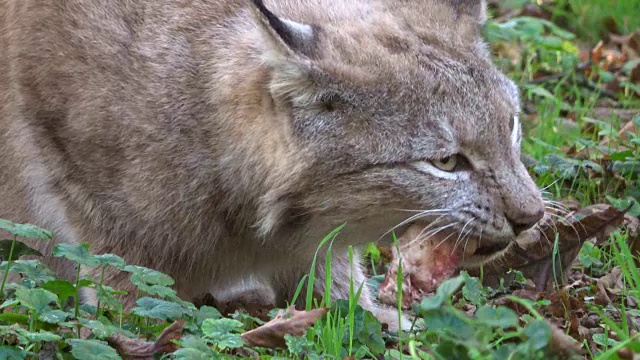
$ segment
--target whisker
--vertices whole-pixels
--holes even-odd
[[[407,244],[407,246],[411,246],[417,242],[422,241],[431,237],[442,231],[452,227],[456,225],[458,223],[456,222],[455,222],[430,230],[427,232],[428,227],[427,227],[420,232],[414,239]]]
[[[415,242],[420,241],[425,233],[425,232],[429,231],[439,223],[442,218],[446,216],[446,213],[445,215],[441,215],[426,226],[425,226],[415,238],[408,242],[405,246],[410,246],[414,244]]]
[[[543,223],[548,226],[552,228],[555,233],[559,232],[555,221],[553,221],[553,218],[554,216],[559,219],[561,218],[556,215],[551,213],[547,213],[548,217],[545,219],[543,219]]]
[[[559,215],[562,217],[566,217],[570,215],[570,212],[566,212],[566,211],[548,206],[545,206],[545,213],[553,214],[555,215]]]
[[[556,215],[560,215],[564,217],[569,216],[571,212],[563,209],[556,208],[551,206],[546,206],[545,204],[545,213],[553,214]]]
[[[547,191],[546,190],[560,181],[562,179],[556,179],[555,181],[550,184],[546,186],[539,191],[544,192],[550,193]]]
[[[460,229],[459,235],[455,243],[453,248],[452,253],[452,255],[455,251],[462,237],[467,226],[471,223],[477,218],[474,217],[465,223],[465,224],[461,230]]]
[[[435,209],[431,210],[425,210],[417,214],[411,216],[393,227],[378,238],[378,241],[395,230],[411,222],[427,216],[434,215],[445,215],[449,213],[451,209]]]
[[[417,238],[421,239],[419,238],[425,239],[435,235],[441,231],[452,227],[458,224],[456,223],[458,222],[454,222],[439,227],[426,232],[425,231],[421,232]]]
[[[434,209],[430,210],[420,209],[410,209],[396,208],[392,208],[392,210],[398,211],[409,212],[422,213],[426,211],[432,211],[447,210],[448,212],[448,209]]]
[[[434,250],[436,249],[445,242],[452,236],[455,235],[455,232],[453,232],[446,237],[433,248]]]
[[[468,244],[468,242],[471,238],[472,232],[473,232],[473,228],[471,227],[468,231],[466,235],[464,236],[462,241],[464,241],[463,254],[462,258],[463,262],[466,255],[466,248]]]
[[[545,208],[547,208],[552,209],[566,215],[570,213],[572,211],[563,204],[560,203],[543,201],[544,206],[545,204]]]
[[[540,226],[538,224],[534,225],[536,226],[542,235],[547,241],[549,243],[551,243],[550,239],[547,236]],[[543,246],[542,242],[541,244],[541,248]],[[540,242],[542,241],[540,240],[539,240]]]
[[[564,220],[566,220],[567,219],[558,215],[549,213],[549,216],[555,217],[556,218],[561,222],[566,225],[572,228],[578,238],[580,238],[580,234],[576,227],[570,222]],[[578,223],[583,229],[585,233],[587,233],[586,229],[582,223],[578,222]],[[557,225],[556,227],[554,223],[554,229],[557,234]]]
[[[547,204],[553,204],[558,206],[559,207],[566,209],[568,209],[568,207],[563,203],[562,202],[550,199],[543,199],[543,202]]]
[[[555,198],[543,198],[543,201],[546,202],[554,203],[558,204],[567,205],[562,202],[554,199]]]
[[[545,237],[548,242],[550,241],[538,223],[534,227]],[[538,240],[537,242],[539,243],[540,247],[541,250],[544,251],[544,245],[541,239],[538,236]]]
[[[480,235],[479,235],[477,247],[479,248],[481,245],[482,238],[483,232],[487,225],[486,224],[480,228]]]

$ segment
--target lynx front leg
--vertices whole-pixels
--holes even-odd
[[[409,329],[412,323],[403,316],[399,324],[397,310],[377,304],[366,283],[366,278],[360,260],[359,254],[354,253],[354,263],[350,264],[348,252],[334,254],[331,261],[331,287],[330,292],[332,301],[340,299],[349,299],[351,282],[353,282],[353,291],[357,294],[359,287],[363,287],[358,303],[365,309],[370,311],[382,322],[388,324],[390,329]],[[300,280],[310,270],[307,268],[295,271],[291,269],[287,271],[281,270],[278,276],[274,277],[272,284],[276,294],[276,304],[280,307],[285,307],[291,301]],[[326,276],[325,259],[319,257],[316,269],[314,287],[314,297],[319,303],[325,292]],[[306,297],[306,292],[304,288],[296,302],[299,309],[304,308]]]
[[[366,277],[360,261],[360,257],[358,253],[354,253],[354,262],[350,263],[348,252],[343,253],[345,254],[333,255],[331,263],[331,297],[332,301],[338,299],[349,299],[350,289],[351,283],[353,283],[353,292],[356,293],[361,286],[363,287],[359,300],[359,304],[365,309],[370,311],[383,323],[387,323],[392,330],[396,330],[400,327],[403,329],[410,329],[411,323],[402,314],[399,324],[399,319],[397,309],[382,306],[377,304],[369,288],[366,283]],[[324,262],[317,269],[317,279],[314,287],[316,292],[320,294],[324,294],[326,281],[326,274]]]

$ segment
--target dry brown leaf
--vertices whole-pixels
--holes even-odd
[[[553,13],[547,9],[542,7],[535,3],[527,3],[523,5],[519,16],[526,16],[540,18],[547,20],[551,20],[553,16]]]
[[[42,347],[38,353],[38,360],[54,360],[58,359],[59,352],[58,343],[54,341],[46,341],[42,343]]]
[[[581,326],[585,327],[587,329],[599,328],[600,324],[602,320],[601,320],[600,316],[594,313],[591,313],[581,319]]]
[[[285,310],[281,310],[274,319],[259,327],[244,333],[241,335],[243,339],[248,346],[258,346],[268,348],[281,348],[286,347],[284,336],[288,334],[295,336],[300,336],[304,335],[305,331],[328,312],[328,308],[315,309],[308,311],[297,311],[293,306]]]
[[[607,274],[603,276],[598,279],[598,283],[603,285],[607,289],[617,289],[616,293],[620,293],[624,285],[622,279],[622,271],[619,266],[613,268],[609,270]]]
[[[584,327],[585,326],[579,326],[578,328],[578,332],[581,340],[582,339],[589,339],[592,337],[593,333],[592,328]]]
[[[623,122],[627,123],[622,127],[618,133],[619,136],[624,139],[628,138],[628,133],[637,133],[638,129],[632,119],[636,116],[640,114],[640,109],[627,109],[605,108],[595,108],[588,113],[587,116],[593,118],[602,120],[614,117],[620,118]],[[609,136],[603,136],[600,142],[600,146],[609,146],[620,149],[618,142],[611,143]],[[640,63],[638,66],[638,76],[640,76]],[[590,124],[591,129],[595,129],[595,125]]]
[[[613,108],[601,107],[599,108],[595,108],[588,112],[588,117],[599,119],[609,119],[613,116],[617,117],[624,121],[630,121],[636,116],[640,113],[640,109],[621,109]]]
[[[632,50],[635,56],[634,55],[635,58],[640,57],[640,28],[633,33],[628,36],[625,40],[626,40],[623,46],[627,46],[630,50]]]
[[[561,222],[548,213],[537,227],[524,232],[511,245],[506,248],[501,256],[483,265],[484,276],[489,282],[492,277],[500,277],[510,269],[516,269],[522,271],[525,277],[533,280],[538,291],[544,291],[554,278],[554,274],[564,274],[577,255],[583,243],[591,238],[605,239],[613,230],[622,223],[625,212],[616,209],[608,205],[594,205],[582,209]],[[559,240],[558,248],[559,258],[553,259],[554,242],[557,235]],[[471,275],[479,275],[480,268],[468,269]],[[557,267],[554,272],[554,260]],[[581,220],[576,220],[577,216]]]
[[[602,40],[598,42],[598,44],[592,49],[591,54],[591,59],[593,63],[598,64],[602,58],[602,54],[604,47],[604,43]]]
[[[579,310],[584,308],[584,301],[574,296],[567,292],[559,291],[551,294],[547,298],[551,303],[545,307],[545,312],[557,318],[561,318],[565,316],[565,314],[570,313],[574,311]]]
[[[631,226],[637,226],[634,228],[628,225],[629,230],[630,228],[631,235],[629,239],[630,248],[631,252],[634,257],[634,261],[636,266],[640,268],[640,235],[638,231],[637,223],[635,223]],[[633,218],[637,221],[638,221],[638,218]]]
[[[624,360],[630,360],[634,359],[634,354],[632,350],[627,348],[626,348],[619,350],[617,353],[619,359]]]
[[[631,70],[629,74],[629,80],[633,83],[640,84],[640,63],[637,63]]]
[[[627,62],[628,58],[626,54],[614,48],[608,48],[603,50],[602,54],[604,61],[599,65],[603,68],[609,70],[616,70],[621,68]]]
[[[562,359],[566,358],[570,358],[575,355],[581,355],[585,353],[585,351],[577,341],[571,337],[567,335],[559,328],[553,324],[549,323],[551,327],[551,338],[550,343],[548,347],[551,353],[557,356]]]
[[[154,354],[163,353],[174,353],[179,347],[171,341],[175,340],[179,340],[186,323],[184,320],[178,320],[162,331],[162,332],[154,342],[148,342],[141,339],[132,339],[120,334],[110,336],[107,340],[110,345],[115,348],[120,355],[125,360],[154,360]]]
[[[595,301],[597,304],[605,306],[615,301],[616,297],[621,294],[621,290],[624,285],[622,283],[622,273],[620,267],[616,267],[611,269],[608,273],[597,280],[597,292],[595,297]]]
[[[628,133],[637,133],[638,129],[634,122],[631,120],[626,123],[625,126],[623,126],[619,132],[619,135],[623,136],[624,135]],[[638,110],[637,113],[640,114],[640,110]],[[638,69],[640,70],[640,63]],[[639,77],[638,81],[640,82],[640,77]],[[639,74],[640,75],[640,71]]]

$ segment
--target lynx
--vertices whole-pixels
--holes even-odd
[[[465,251],[463,262],[478,262],[498,251],[544,215],[541,195],[520,160],[519,92],[516,86],[493,65],[480,33],[487,9],[482,0],[289,0],[285,1],[237,0],[0,0],[0,218],[29,222],[54,231],[57,242],[90,243],[92,252],[121,254],[128,262],[160,270],[174,277],[179,295],[188,300],[204,293],[219,294],[250,277],[273,290],[278,305],[289,301],[302,275],[307,273],[320,239],[342,224],[347,224],[333,242],[332,298],[347,298],[351,278],[357,286],[366,280],[362,266],[349,263],[348,250],[420,222],[455,241],[463,233],[473,252]],[[392,326],[397,315],[378,305],[366,289],[360,299],[361,305]],[[108,273],[108,283],[131,291],[125,273]],[[320,258],[315,291],[324,292],[324,261]],[[74,272],[70,264],[50,262],[62,276]]]

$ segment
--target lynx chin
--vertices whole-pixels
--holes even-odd
[[[339,225],[347,223],[333,244],[332,297],[347,298],[350,276],[357,285],[366,280],[362,266],[349,264],[347,246],[365,244],[417,222],[426,224],[424,234],[456,238],[463,232],[473,252],[463,254],[463,262],[480,262],[506,246],[517,234],[535,224],[543,215],[543,199],[520,160],[519,94],[516,86],[493,65],[480,33],[487,9],[482,0],[173,0],[0,0],[0,218],[35,224],[55,232],[57,242],[89,242],[94,253],[117,253],[130,262],[162,271],[174,277],[179,295],[187,300],[208,292],[220,297],[247,278],[271,289],[279,306],[290,300],[300,278],[307,273],[319,241]],[[378,305],[366,290],[359,302],[392,327],[398,327],[397,313]],[[108,284],[131,291],[125,273],[108,273]],[[74,271],[69,263],[49,261],[64,277]],[[317,280],[315,291],[324,292],[325,279]],[[316,274],[325,276],[321,264]]]

